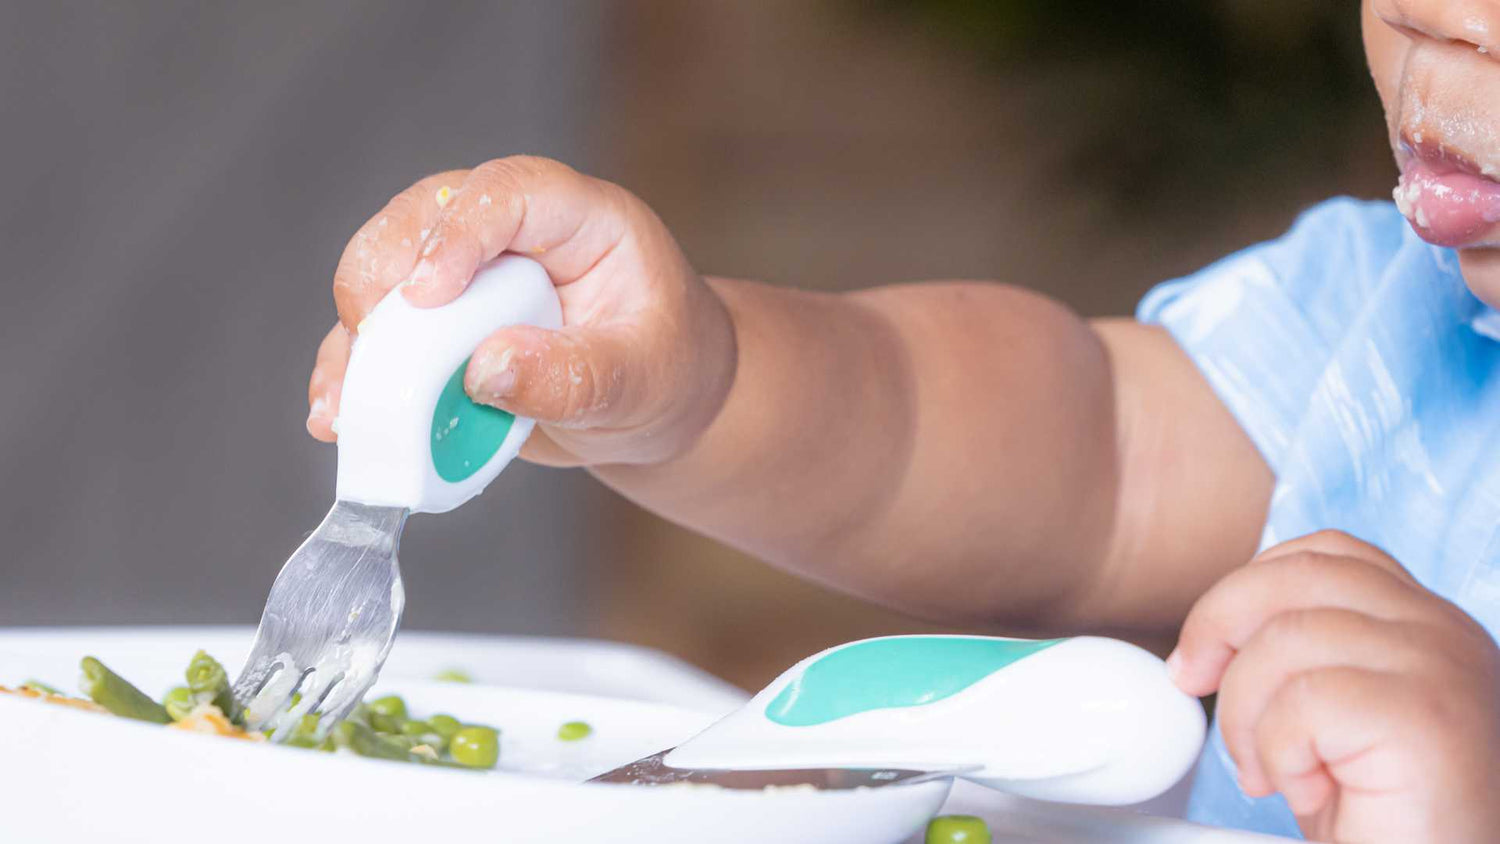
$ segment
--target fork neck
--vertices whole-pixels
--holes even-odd
[[[348,545],[389,550],[393,555],[399,545],[399,540],[410,512],[407,508],[364,504],[350,501],[338,500],[329,512],[319,530],[326,539]]]

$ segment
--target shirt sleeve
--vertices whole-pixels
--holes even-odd
[[[1139,322],[1163,326],[1188,354],[1276,473],[1315,387],[1345,331],[1374,290],[1386,266],[1401,246],[1407,224],[1390,202],[1364,202],[1343,198],[1327,201],[1303,213],[1283,237],[1240,251],[1190,276],[1159,285],[1142,300],[1136,313]]]

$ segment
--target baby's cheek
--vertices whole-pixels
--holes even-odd
[[[1396,99],[1406,55],[1410,47],[1410,40],[1379,17],[1373,9],[1371,0],[1364,0],[1362,7],[1363,38],[1367,60],[1375,86],[1389,119],[1393,119],[1397,112]]]

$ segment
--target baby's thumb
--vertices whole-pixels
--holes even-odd
[[[465,389],[475,401],[556,426],[583,428],[617,424],[629,371],[630,343],[616,331],[597,328],[569,327],[555,331],[528,326],[511,326],[489,337],[472,356],[466,373]]]

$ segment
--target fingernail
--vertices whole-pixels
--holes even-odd
[[[485,373],[480,381],[479,390],[486,399],[496,399],[508,396],[514,388],[516,381],[516,371],[511,367],[514,357],[514,348],[506,348],[492,363],[485,361],[481,365]]]
[[[435,266],[430,260],[422,259],[415,267],[406,283],[410,287],[423,288],[430,284],[435,272]]]
[[[324,428],[331,428],[336,437],[338,433],[336,420],[330,421],[328,403],[326,399],[320,397],[312,402],[305,425],[309,433],[320,439],[324,436],[323,432]]]
[[[1180,651],[1174,649],[1169,655],[1165,662],[1168,675],[1171,680],[1175,683],[1179,683],[1183,659]]]

